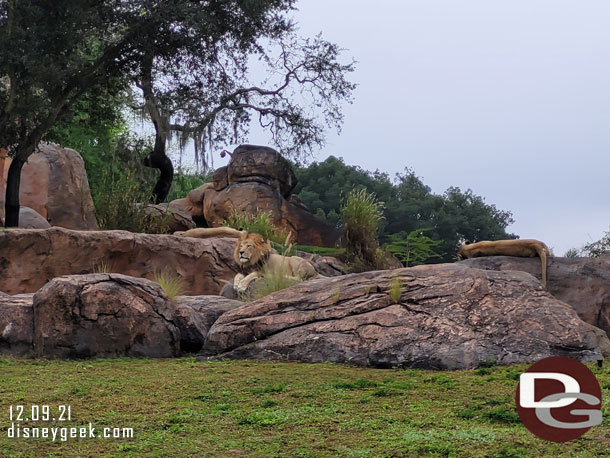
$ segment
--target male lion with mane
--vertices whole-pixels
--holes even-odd
[[[242,271],[234,277],[234,288],[239,293],[244,293],[252,282],[262,277],[264,271],[283,275],[288,278],[301,281],[317,277],[321,277],[310,262],[298,256],[285,256],[275,253],[270,244],[262,235],[225,227],[218,228],[197,228],[182,232],[175,232],[174,235],[198,238],[207,238],[223,236],[238,238],[234,252],[234,258]]]
[[[464,243],[459,249],[457,256],[458,260],[470,258],[489,256],[500,256],[531,257],[539,256],[541,260],[542,283],[546,288],[547,256],[553,256],[550,250],[543,242],[532,239],[513,239],[511,240],[485,241],[474,243]]]

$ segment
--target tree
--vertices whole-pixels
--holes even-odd
[[[390,234],[388,238],[390,242],[383,247],[395,256],[407,267],[423,264],[432,259],[442,257],[435,250],[441,243],[442,241],[434,240],[423,234],[431,229],[417,229],[408,233],[404,232],[397,234]]]
[[[299,42],[294,33],[294,26],[286,16],[293,7],[294,0],[178,0],[171,2],[148,0],[107,0],[91,1],[69,0],[0,0],[0,145],[7,146],[12,160],[7,180],[6,226],[18,225],[20,174],[23,165],[52,127],[86,94],[102,94],[114,78],[121,78],[126,88],[133,81],[142,91],[139,107],[150,116],[156,131],[155,145],[147,162],[162,172],[155,188],[156,201],[164,199],[173,176],[173,167],[164,151],[171,132],[179,132],[183,140],[194,138],[197,155],[204,144],[204,136],[210,142],[225,140],[233,144],[246,137],[251,113],[257,113],[261,124],[271,129],[278,146],[287,145],[286,152],[297,154],[323,142],[324,125],[341,125],[341,102],[350,100],[354,85],[344,78],[353,68],[353,63],[342,65],[337,60],[341,51],[338,47],[321,39]],[[247,75],[253,57],[260,59],[282,82],[277,86],[271,77],[268,86],[251,85]],[[305,110],[300,93],[313,97],[315,111]],[[280,60],[273,59],[275,49]]]
[[[451,262],[454,258],[460,243],[465,239],[473,241],[515,238],[515,236],[506,232],[507,226],[513,222],[511,212],[498,210],[494,205],[487,204],[482,197],[476,195],[470,190],[463,192],[458,188],[450,188],[442,195],[434,194],[412,170],[407,169],[392,180],[386,174],[379,172],[369,172],[357,167],[347,165],[341,160],[332,156],[320,163],[314,163],[307,167],[297,168],[296,172],[299,182],[295,190],[303,202],[318,215],[331,224],[337,223],[336,215],[340,210],[342,196],[346,196],[354,189],[365,189],[376,196],[377,200],[385,203],[379,237],[381,242],[392,242],[391,235],[396,233],[401,237],[411,233],[415,234],[426,229],[426,236],[432,240],[442,242],[433,249],[441,257],[430,257],[426,262]]]

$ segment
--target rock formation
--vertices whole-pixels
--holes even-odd
[[[33,321],[33,294],[26,294],[10,296],[0,292],[0,355],[29,356],[32,354],[33,333],[34,328]]]
[[[80,230],[97,230],[98,228],[83,159],[76,151],[53,144],[42,143],[38,151],[31,155],[21,171],[20,200],[21,205],[29,207],[45,218],[51,225]],[[6,155],[6,151],[0,149],[4,153],[0,155],[0,194],[1,198],[0,207],[4,208],[4,199],[6,187],[6,181],[10,160]]]
[[[144,278],[153,279],[156,272],[168,271],[182,278],[186,287],[184,295],[218,294],[226,281],[231,281],[239,269],[233,258],[235,239],[225,238],[202,239],[186,238],[168,235],[137,234],[124,231],[74,231],[61,228],[51,228],[46,230],[34,230],[16,229],[0,231],[0,291],[10,294],[34,293],[53,278],[63,275],[92,273],[98,271],[108,271]]]
[[[610,259],[553,257],[547,259],[547,290],[556,298],[571,305],[583,321],[603,329],[610,337]],[[539,279],[541,278],[540,260],[536,258],[522,258],[502,256],[475,258],[462,261],[461,264],[480,269],[506,271],[512,270],[528,272]]]
[[[497,272],[470,268],[455,264],[440,264],[386,271],[378,271],[309,281],[275,293],[222,315],[209,332],[201,357],[219,356],[228,358],[317,362],[330,361],[377,367],[403,366],[434,369],[471,369],[489,360],[502,364],[536,361],[547,356],[562,355],[584,360],[600,359],[610,354],[610,342],[604,331],[582,321],[571,307],[550,295],[535,278],[524,272]],[[396,277],[401,283],[400,298],[394,301],[390,294],[390,284]]]
[[[291,193],[297,182],[291,164],[272,148],[248,145],[243,145],[235,149],[228,166],[217,169],[214,174],[212,184],[203,186],[191,192],[188,199],[191,203],[191,215],[195,218],[199,215],[200,207],[207,226],[216,228],[235,211],[239,213],[254,214],[265,211],[270,212],[276,225],[285,229],[293,235],[296,242],[300,244],[323,246],[335,246],[340,235],[338,231],[317,218]]]
[[[34,349],[38,357],[55,358],[110,357],[124,356],[147,357],[174,357],[180,354],[180,333],[175,323],[174,308],[159,285],[151,281],[115,274],[95,274],[80,276],[67,276],[54,279],[38,291],[33,297],[34,323]]]

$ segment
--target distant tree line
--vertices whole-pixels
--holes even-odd
[[[430,252],[430,257],[424,262],[452,262],[462,240],[477,241],[516,238],[516,235],[506,232],[506,228],[514,222],[511,212],[497,209],[495,205],[486,203],[482,197],[476,195],[470,190],[463,191],[456,187],[450,187],[443,195],[434,194],[412,170],[406,169],[391,179],[388,174],[363,170],[359,167],[346,165],[342,159],[331,156],[324,161],[304,167],[297,167],[296,173],[299,181],[295,191],[303,202],[320,218],[333,225],[340,225],[339,215],[342,202],[347,194],[354,189],[365,189],[376,196],[378,201],[384,202],[383,215],[380,231],[380,244],[395,244],[402,240],[413,239],[419,230],[425,233],[425,237],[438,242]]]

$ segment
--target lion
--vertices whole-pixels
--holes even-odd
[[[271,272],[275,274],[280,274],[288,278],[300,281],[321,277],[310,262],[298,256],[285,256],[277,254],[272,248],[268,240],[258,233],[251,233],[226,227],[218,228],[197,228],[173,234],[186,237],[205,238],[222,236],[238,238],[234,253],[234,259],[242,271],[234,277],[234,288],[239,293],[244,293],[252,282],[262,277],[264,272]]]
[[[459,249],[457,256],[458,260],[469,258],[488,256],[501,256],[532,257],[539,256],[541,260],[542,283],[546,288],[547,272],[547,257],[553,256],[550,250],[543,242],[532,239],[513,239],[511,240],[485,241],[474,243],[464,243]]]

